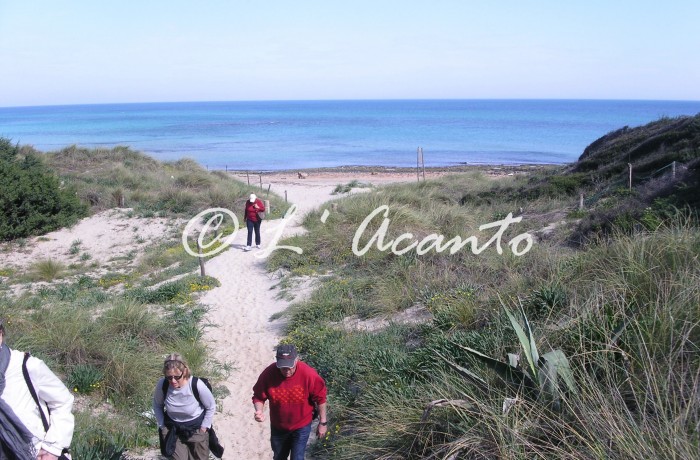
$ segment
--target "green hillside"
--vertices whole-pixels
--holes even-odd
[[[440,180],[386,187],[341,199],[306,217],[307,234],[283,243],[303,248],[303,255],[285,252],[274,253],[269,268],[287,270],[290,287],[297,276],[319,277],[320,286],[309,299],[288,310],[287,340],[299,345],[306,359],[324,375],[331,390],[331,436],[315,446],[315,458],[343,459],[506,458],[693,458],[699,450],[700,402],[700,235],[697,218],[698,117],[685,117],[612,132],[589,146],[578,162],[541,173],[522,173],[496,180],[478,173],[449,176]],[[455,252],[434,246],[440,234],[442,244],[458,236],[467,243]],[[479,230],[483,224],[508,221],[512,224]],[[526,245],[522,234],[532,235],[533,246],[523,255]],[[633,181],[630,189],[628,162],[633,164]],[[325,209],[330,212],[324,224],[320,218]]]

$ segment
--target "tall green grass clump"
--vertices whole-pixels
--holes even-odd
[[[59,278],[66,269],[66,266],[61,262],[51,259],[46,259],[44,260],[40,260],[31,265],[30,270],[30,276],[40,281],[51,281],[57,278]]]

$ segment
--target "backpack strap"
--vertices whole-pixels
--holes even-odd
[[[49,428],[49,423],[45,414],[44,413],[39,401],[39,399],[36,392],[28,372],[27,366],[27,362],[30,356],[30,352],[25,352],[22,368],[24,378],[30,393],[36,404],[38,408],[41,418],[45,433]]]
[[[195,375],[192,378],[192,391],[195,398],[200,405],[203,406],[201,401],[197,384],[199,379]],[[166,397],[169,384],[168,380],[164,378],[162,385],[163,400]]]
[[[192,390],[193,394],[200,406],[203,406],[200,397],[198,387],[198,377],[194,376],[192,378]]]

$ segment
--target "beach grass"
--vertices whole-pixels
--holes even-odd
[[[548,177],[504,179],[494,182],[472,174],[416,184],[385,187],[338,200],[324,225],[319,218],[323,209],[306,217],[307,235],[294,238],[294,245],[304,248],[304,257],[285,252],[272,254],[270,269],[286,268],[291,273],[321,273],[325,275],[310,299],[288,310],[288,340],[298,344],[306,360],[326,377],[332,400],[330,436],[313,446],[315,458],[351,459],[464,458],[679,458],[692,457],[699,447],[700,329],[700,233],[694,212],[654,213],[656,225],[619,226],[603,237],[589,234],[585,246],[567,245],[570,233],[583,231],[565,216],[576,207],[578,190],[589,185],[576,178],[574,187],[564,180],[545,188]],[[523,305],[541,350],[561,349],[571,362],[578,392],[567,394],[560,410],[529,397],[525,387],[509,384],[463,350],[465,346],[499,358],[521,350],[500,305]],[[503,254],[498,254],[495,244],[475,255],[467,245],[455,254],[428,252],[419,256],[413,250],[400,255],[373,247],[360,257],[349,250],[361,221],[383,204],[390,222],[384,242],[409,232],[419,239],[431,234],[489,237],[474,228],[512,213],[523,217],[522,224],[503,231]],[[569,221],[540,236],[529,252],[519,257],[508,251],[507,240],[524,231],[535,233],[550,225],[553,218]],[[397,314],[416,307],[430,312],[429,320],[413,324],[372,327],[372,320],[398,318]],[[477,381],[458,374],[447,362],[458,363],[480,377]],[[380,228],[384,213],[367,226],[365,242]],[[607,212],[604,206],[587,213]]]
[[[92,212],[118,207],[132,208],[135,215],[150,217],[157,215],[193,217],[204,209],[219,207],[233,210],[242,217],[243,207],[250,193],[256,193],[263,199],[270,201],[270,218],[280,217],[284,215],[289,205],[282,198],[272,193],[263,192],[257,187],[245,184],[222,171],[208,171],[193,160],[185,159],[169,162],[160,162],[146,155],[123,146],[107,149],[89,149],[71,146],[60,150],[44,154],[45,161],[62,177],[65,186],[74,186],[83,202],[89,203]]]
[[[8,338],[14,348],[30,349],[68,382],[76,398],[77,431],[81,435],[74,438],[73,455],[82,452],[89,459],[109,459],[112,451],[121,453],[125,447],[150,446],[158,442],[153,437],[155,421],[149,415],[154,382],[162,375],[162,356],[175,350],[183,350],[194,373],[211,376],[215,381],[225,375],[226,365],[212,361],[206,345],[202,341],[202,323],[206,310],[197,306],[195,296],[216,280],[202,281],[198,276],[191,279],[183,278],[150,291],[135,288],[118,291],[106,289],[95,279],[84,277],[75,282],[41,289],[35,294],[26,294],[17,298],[3,297],[0,302],[0,313],[12,327],[12,334]],[[110,414],[102,418],[99,414],[105,411]]]

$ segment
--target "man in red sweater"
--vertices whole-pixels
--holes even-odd
[[[319,420],[317,435],[320,439],[327,434],[327,405],[326,401],[327,391],[325,382],[312,367],[299,360],[295,345],[281,345],[277,347],[276,362],[271,364],[262,372],[253,388],[254,419],[262,423],[265,418],[263,411],[265,401],[269,400],[269,406],[271,429],[271,444],[274,460],[286,460],[291,452],[291,460],[303,460],[307,443],[309,438],[315,404],[318,408]]]

